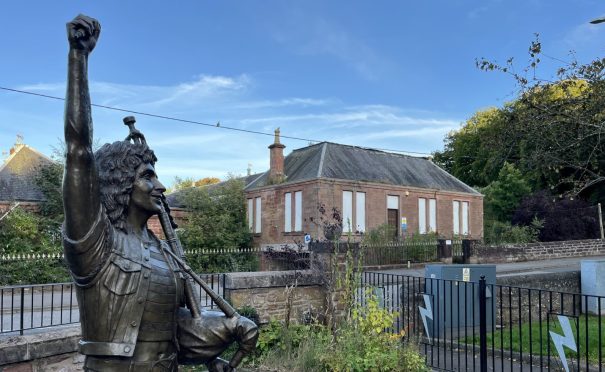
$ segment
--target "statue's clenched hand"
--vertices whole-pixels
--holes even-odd
[[[71,21],[67,23],[67,31],[70,47],[88,53],[92,52],[100,35],[101,26],[97,20],[81,14]]]

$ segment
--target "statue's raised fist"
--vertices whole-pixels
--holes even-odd
[[[71,48],[83,51],[89,53],[93,50],[100,34],[101,26],[97,20],[81,14],[71,21],[67,23],[67,31],[69,43]]]

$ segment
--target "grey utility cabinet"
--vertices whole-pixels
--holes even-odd
[[[493,286],[496,282],[496,265],[468,264],[458,264],[448,265],[434,264],[425,266],[425,290],[422,297],[421,306],[424,310],[420,309],[420,320],[424,319],[423,324],[428,337],[448,338],[455,337],[472,337],[474,331],[478,336],[479,320],[479,281],[482,275],[486,277],[486,290],[487,328],[489,332],[493,329],[495,317],[495,291]],[[430,313],[428,309],[427,300],[430,301]]]

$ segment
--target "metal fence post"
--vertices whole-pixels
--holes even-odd
[[[25,296],[24,295],[25,287],[21,287],[20,304],[20,335],[23,335],[24,333],[24,300]]]
[[[479,282],[479,322],[480,330],[479,328],[480,354],[480,372],[487,372],[488,368],[487,355],[487,312],[486,289],[486,283],[485,276],[481,275]]]

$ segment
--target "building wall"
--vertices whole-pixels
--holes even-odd
[[[483,196],[479,195],[431,190],[367,182],[323,179],[317,179],[294,184],[273,185],[246,192],[246,198],[262,197],[262,226],[261,233],[254,236],[255,244],[289,244],[302,240],[304,233],[309,233],[313,239],[323,239],[323,234],[321,226],[312,222],[311,217],[318,222],[321,216],[317,207],[321,203],[325,205],[326,212],[325,219],[330,214],[333,207],[343,210],[343,191],[353,191],[353,227],[357,225],[355,192],[365,192],[365,220],[366,232],[387,222],[387,197],[390,195],[399,197],[399,223],[402,216],[407,218],[407,234],[417,234],[419,229],[418,212],[418,198],[427,198],[427,211],[426,215],[428,227],[428,199],[436,199],[436,209],[437,219],[436,234],[446,238],[451,238],[453,234],[453,201],[469,202],[469,239],[479,239],[483,238]],[[303,217],[302,232],[284,233],[284,193],[293,192],[302,190]],[[361,238],[361,234],[353,233],[356,239]]]
[[[33,212],[36,213],[40,211],[40,204],[37,202],[19,202],[19,204],[18,208],[29,212]],[[16,202],[14,201],[0,201],[0,217],[14,206]]]
[[[179,208],[171,208],[170,213],[175,221],[179,227],[183,227],[187,220],[187,211],[183,209]],[[152,216],[147,223],[148,228],[157,236],[163,239],[165,238],[163,232],[158,216]]]

